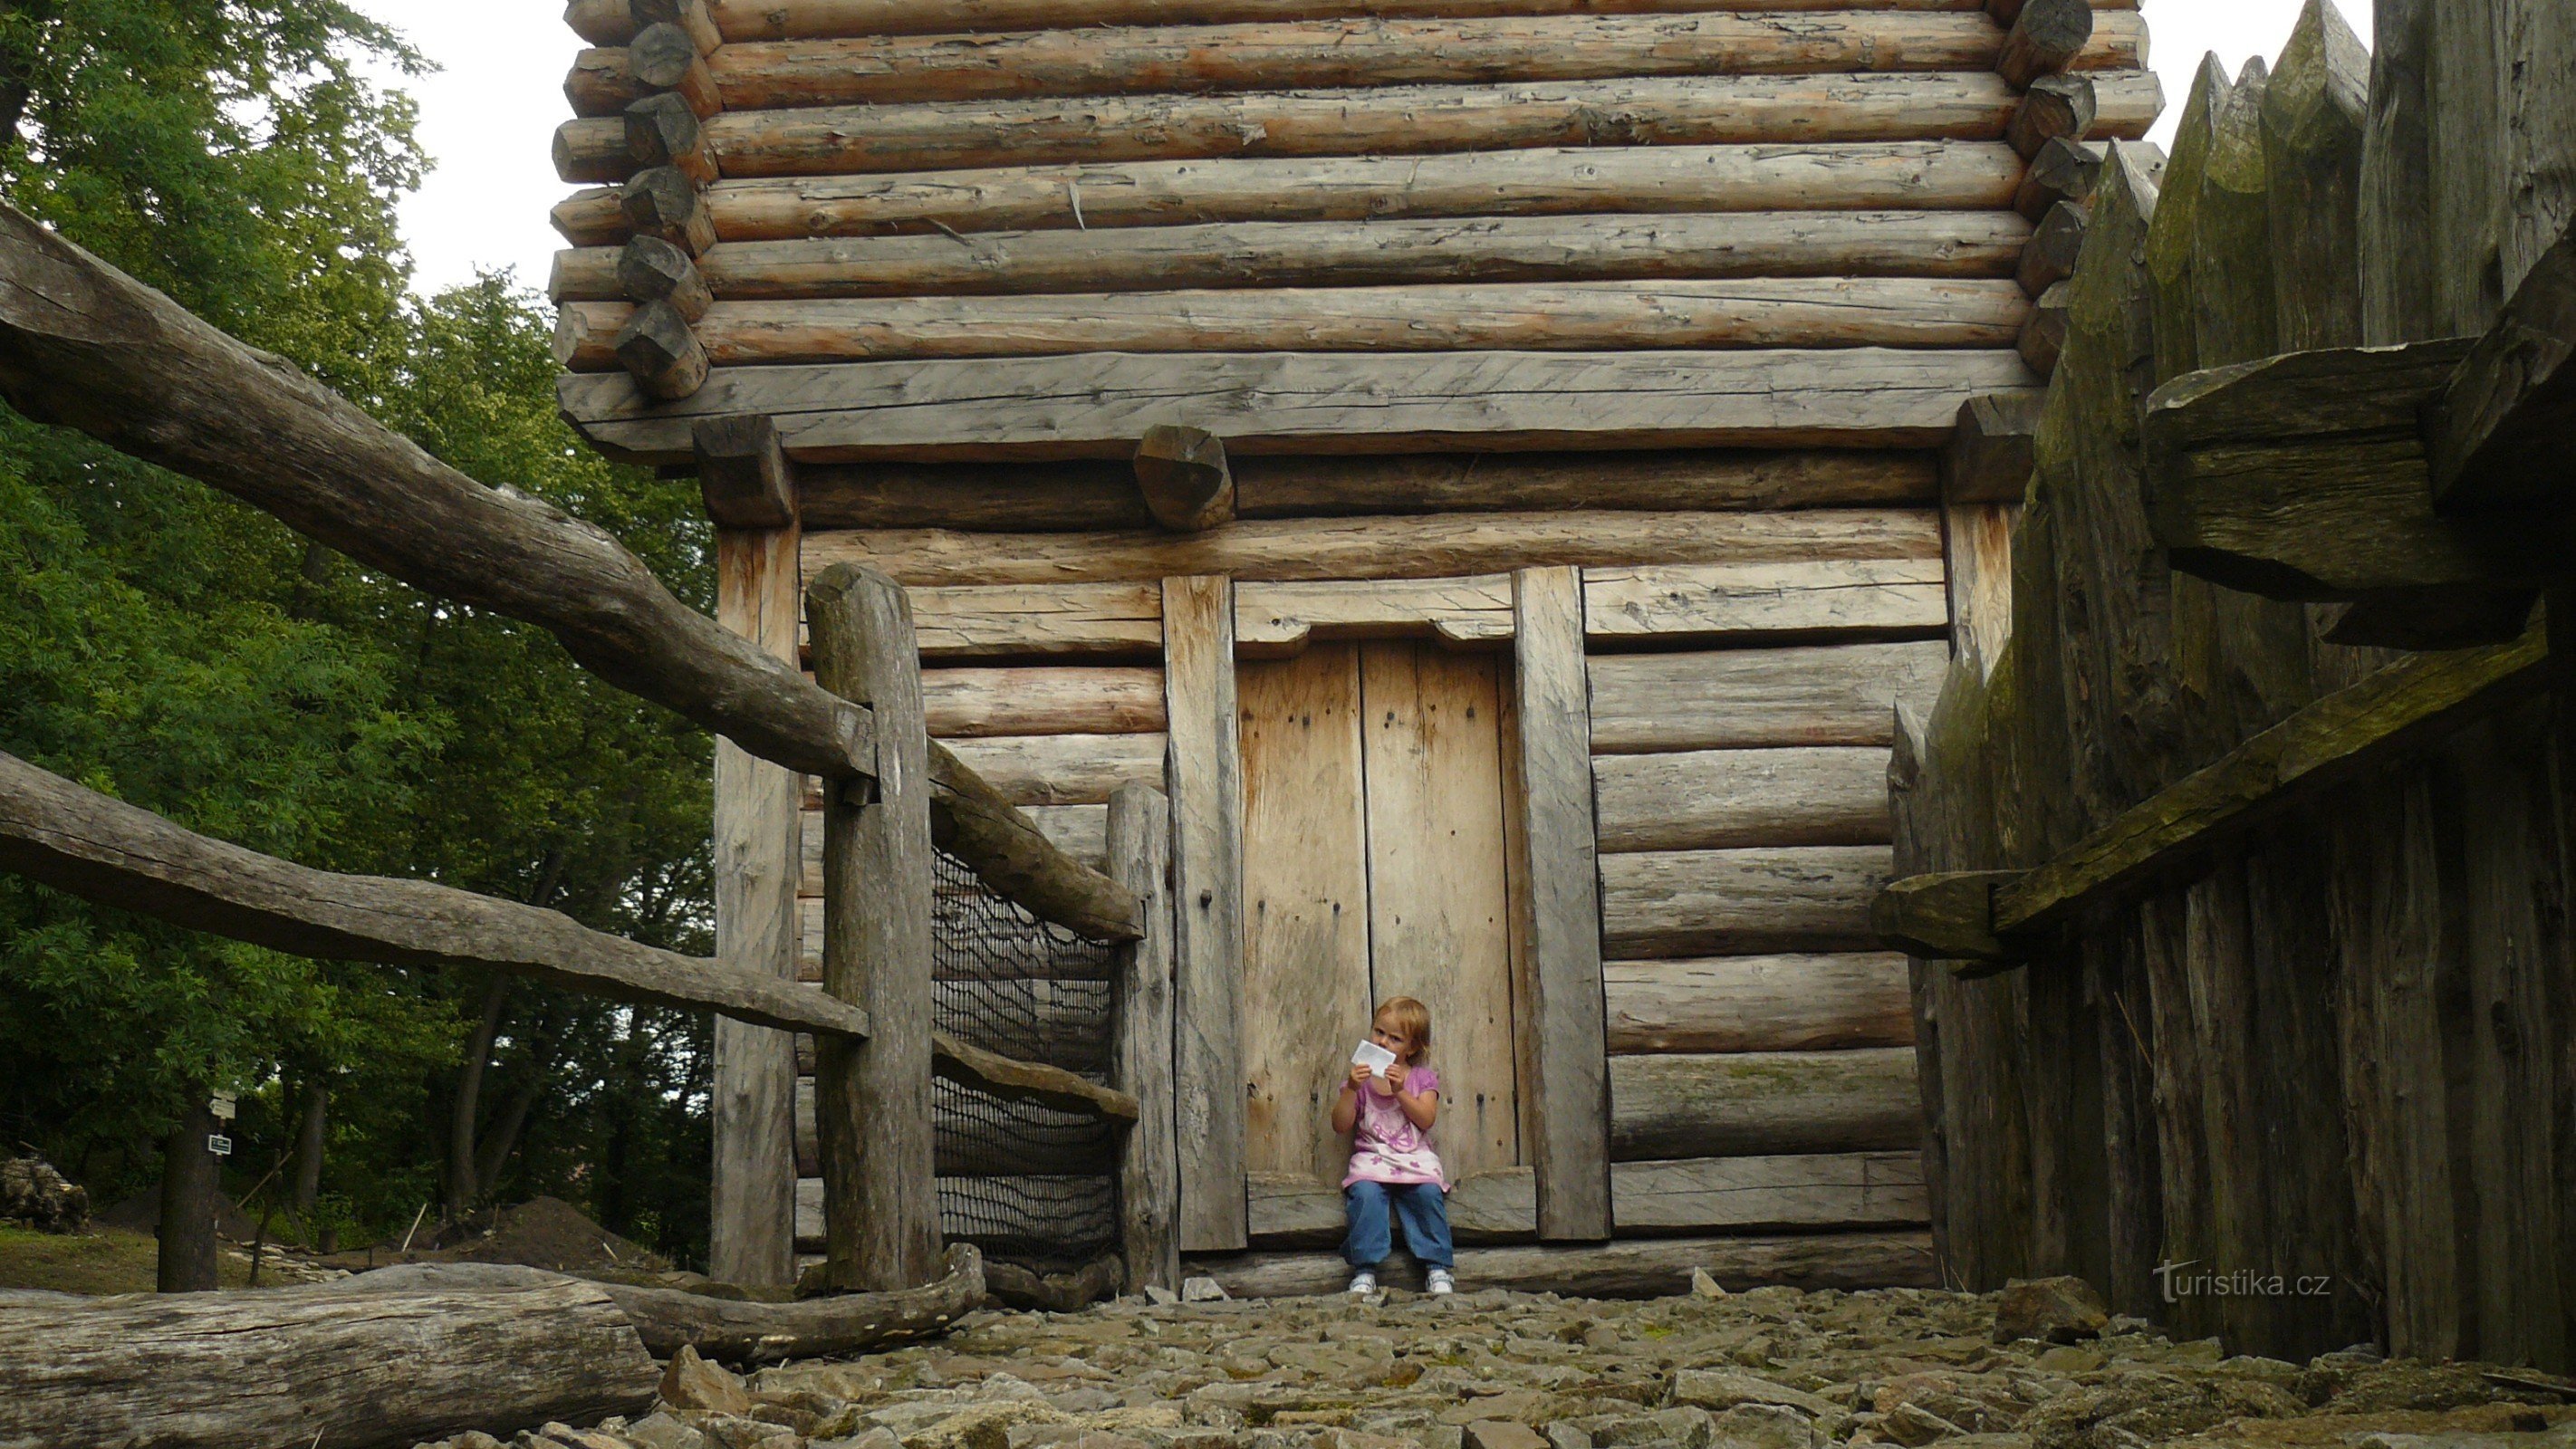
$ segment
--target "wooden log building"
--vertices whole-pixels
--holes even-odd
[[[564,412],[606,454],[700,474],[718,531],[721,619],[781,658],[797,655],[799,580],[856,561],[908,591],[929,729],[1075,854],[1114,871],[1112,797],[1146,785],[1170,802],[1149,825],[1168,855],[1169,1083],[1138,1130],[1169,1134],[1165,1213],[1186,1260],[1249,1292],[1334,1286],[1341,1160],[1326,1109],[1373,999],[1411,993],[1431,1005],[1460,1237],[1533,1285],[1671,1286],[1695,1264],[1806,1283],[1935,1282],[1908,967],[1868,918],[1893,869],[1887,784],[1896,702],[1930,706],[1958,641],[2000,626],[2000,494],[2062,335],[2068,199],[2088,187],[2106,142],[2142,137],[2162,105],[2134,5],[2028,0],[573,0],[566,19],[583,40],[554,157],[576,193],[555,210]],[[726,1022],[718,1043],[715,1275],[776,1282],[819,1233],[813,1142],[795,1129],[797,1055],[785,1034]],[[819,980],[820,805],[791,773],[722,745],[716,807],[720,956]]]

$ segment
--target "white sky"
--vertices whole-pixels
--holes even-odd
[[[400,29],[442,70],[412,86],[421,108],[421,139],[436,168],[403,210],[403,228],[417,262],[416,288],[426,292],[470,279],[477,268],[515,268],[523,285],[542,289],[559,240],[545,221],[548,209],[573,188],[554,178],[549,152],[553,130],[570,113],[559,88],[580,41],[562,25],[556,0],[356,0],[357,8]],[[2153,38],[2152,59],[2167,91],[2166,120],[2154,139],[2165,142],[2199,57],[2214,50],[2232,74],[2253,53],[2276,58],[2294,26],[2303,0],[2142,0]],[[2346,16],[2367,42],[2371,34],[2368,0],[2344,0]]]

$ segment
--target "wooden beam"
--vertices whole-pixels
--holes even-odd
[[[1923,874],[1894,881],[1871,902],[1871,924],[1884,945],[1928,958],[1953,962],[1992,963],[2009,959],[1995,927],[1994,896],[2000,888],[2022,877],[2019,871]]]
[[[687,957],[580,927],[562,914],[423,882],[327,873],[195,834],[151,813],[83,788],[7,754],[0,754],[0,866],[59,890],[184,926],[307,957],[422,967],[475,967],[630,1002],[705,1010],[763,1026],[864,1039],[871,1029],[867,1012],[717,961]]]
[[[621,461],[683,462],[694,416],[765,412],[776,419],[789,454],[801,461],[1120,457],[1156,420],[1182,414],[1227,437],[1229,454],[1721,446],[1933,447],[1945,439],[1968,396],[2033,386],[2034,376],[2011,351],[1851,349],[1617,353],[1469,352],[1419,356],[1280,353],[1117,354],[725,368],[680,402],[652,400],[623,375],[567,375],[558,384],[564,412],[593,443]]]
[[[1923,1128],[1915,1081],[1916,1053],[1912,1047],[1806,1052],[1621,1056],[1609,1058],[1613,1110],[1610,1150],[1619,1161],[1816,1152],[1906,1150],[1918,1147]]]
[[[709,1268],[714,1277],[731,1283],[781,1285],[794,1282],[793,1185],[796,1175],[791,1107],[796,1073],[792,1036],[719,1020],[714,1029],[710,1110],[712,1133]],[[798,974],[802,778],[719,738],[715,743],[712,871],[717,955],[742,969],[793,982]],[[798,536],[792,526],[768,530],[717,530],[717,620],[772,656],[795,660],[799,618]]]
[[[787,768],[837,779],[867,775],[875,757],[867,712],[832,697],[713,620],[682,605],[611,536],[523,493],[487,487],[439,463],[335,394],[207,325],[14,209],[0,206],[0,392],[28,418],[78,428],[112,446],[215,486],[360,562],[428,593],[534,624],[556,637],[577,662],[619,687],[653,700]],[[668,462],[693,461],[692,444],[676,441]]]
[[[924,658],[941,661],[1031,658],[1158,657],[1163,645],[1163,605],[1159,581],[1131,583],[912,588]]]
[[[2445,512],[2461,514],[2518,507],[2564,508],[2576,494],[2570,483],[2569,438],[2576,433],[2576,231],[2571,231],[2537,261],[2496,324],[2466,355],[2426,422],[2434,499]]]
[[[2022,503],[2035,463],[2035,437],[2046,394],[2034,391],[1999,394],[1971,399],[1961,406],[1955,431],[1942,457],[1942,497],[1945,504]]]
[[[1457,1274],[1465,1281],[1524,1292],[1556,1292],[1570,1297],[1661,1298],[1690,1293],[1693,1269],[1705,1270],[1733,1292],[1773,1284],[1812,1290],[1942,1286],[1930,1234],[1921,1231],[1631,1239],[1606,1244],[1468,1248],[1457,1256]],[[1190,1259],[1188,1270],[1212,1275],[1229,1294],[1239,1298],[1327,1295],[1342,1293],[1351,1271],[1338,1253],[1289,1251]],[[1389,1286],[1415,1290],[1422,1281],[1418,1264],[1401,1253],[1387,1263],[1381,1277]]]
[[[2087,202],[2097,182],[2107,150],[2107,142],[2076,141],[2061,137],[2048,141],[2030,161],[2019,182],[2012,205],[2018,213],[2036,225],[2060,201]]]
[[[1034,356],[1102,352],[1408,352],[1522,348],[1558,351],[1656,348],[2003,347],[2014,345],[2030,309],[2023,291],[2002,280],[1840,278],[1207,290],[1124,294],[721,302],[691,328],[673,311],[674,347],[691,338],[707,364],[729,367],[916,357]],[[618,334],[617,346],[580,347],[561,358],[574,372],[638,366],[625,350],[625,331],[646,326],[659,303],[577,302],[561,309],[584,318],[575,335]]]
[[[1601,856],[1604,951],[1624,959],[1669,958],[1729,953],[1877,949],[1881,943],[1869,919],[1871,901],[1889,881],[1889,853],[1885,847],[1830,846],[1633,853]]]
[[[826,792],[824,985],[833,997],[864,1005],[879,1024],[878,1034],[861,1048],[817,1042],[818,1127],[827,1205],[827,1281],[843,1291],[893,1291],[917,1287],[938,1276],[941,1242],[934,1174],[932,1107],[932,856],[928,748],[908,603],[899,584],[854,567],[837,567],[812,580],[805,593],[817,682],[838,694],[867,702],[881,722],[880,767],[873,792]]]
[[[1892,739],[1892,708],[1900,699],[1928,703],[1941,689],[1951,653],[1945,641],[1599,656],[1589,659],[1594,753],[1646,754],[1670,751],[1803,746],[1888,746]]]
[[[1242,857],[1243,776],[1238,740],[1231,581],[1222,576],[1197,575],[1163,580],[1166,693],[1170,733],[1168,783],[1173,805],[1175,1084],[1181,1191],[1178,1236],[1182,1252],[1239,1250],[1245,1244],[1245,1142],[1240,989],[1243,950]]]
[[[1123,1135],[1119,1150],[1123,1291],[1141,1294],[1149,1284],[1177,1290],[1180,1280],[1177,1222],[1180,1195],[1178,1146],[1175,1140],[1173,922],[1169,875],[1172,819],[1168,798],[1149,787],[1128,787],[1110,801],[1108,853],[1114,875],[1142,901],[1149,926],[1144,937],[1122,951],[1117,981],[1111,1081],[1138,1102],[1136,1124]]]
[[[2011,275],[2030,233],[2029,224],[2008,211],[1869,211],[1494,217],[1475,221],[1392,219],[1363,222],[1237,222],[1122,229],[990,232],[957,239],[935,234],[721,242],[696,263],[712,293],[728,300],[1126,291],[1253,286],[1310,287],[1452,282],[1529,282],[1757,277],[1999,277]],[[629,298],[614,246],[559,251],[548,288],[558,302]]]
[[[632,379],[637,390],[649,398],[666,401],[687,397],[703,385],[711,365],[710,355],[683,314],[668,302],[654,302],[626,309],[626,318],[609,343],[608,352]],[[595,359],[587,359],[593,367],[601,364]],[[587,360],[577,353],[574,362]]]
[[[1158,423],[1146,429],[1133,454],[1134,477],[1150,511],[1161,526],[1179,532],[1198,532],[1232,520],[1235,514],[1235,488],[1222,441],[1204,429]]]
[[[1725,750],[1651,755],[1606,755],[1592,761],[1600,848],[1605,853],[1774,846],[1886,844],[1890,839],[1887,788],[1888,750],[1870,747],[1805,747],[1767,750]]]
[[[1166,726],[1166,702],[1159,668],[1106,666],[1053,666],[1049,667],[947,668],[925,670],[923,680],[926,716],[933,737],[950,739],[1036,735],[1102,735],[1160,733]]]
[[[1471,577],[1372,581],[1244,582],[1235,586],[1237,658],[1291,658],[1316,640],[1432,636],[1459,647],[1506,647],[1515,636],[1512,578],[1505,573]]]
[[[928,1035],[929,1074],[1005,1100],[1025,1102],[1131,1122],[1140,1118],[1140,1101],[1130,1093],[1097,1084],[1076,1073],[1048,1064],[1015,1059],[962,1041],[947,1033],[933,1030]],[[822,1060],[818,1055],[818,1082]],[[923,1135],[928,1137],[927,1115]],[[936,1234],[935,1210],[932,1225]]]
[[[1581,580],[1573,568],[1524,569],[1513,576],[1515,737],[1520,819],[1508,836],[1522,855],[1518,868],[1525,962],[1517,961],[1531,1018],[1521,1105],[1537,1186],[1537,1230],[1549,1241],[1603,1240],[1611,1234],[1608,1169],[1602,1129],[1608,1115],[1601,977],[1601,911],[1593,859],[1595,839],[1588,694],[1584,662],[1585,604]]]
[[[810,572],[843,560],[867,564],[912,585],[1088,585],[1136,582],[1192,570],[1263,582],[1457,577],[1531,566],[1581,566],[1598,570],[1662,561],[1791,567],[1797,560],[1891,563],[1939,559],[1938,521],[1929,509],[1722,513],[1565,512],[1248,520],[1187,536],[1129,533],[996,535],[933,530],[809,533],[805,563]]]
[[[980,776],[1001,797],[1018,806],[1104,804],[1121,788],[1138,784],[1161,787],[1165,766],[1166,740],[1160,733],[1120,733],[958,738],[946,744],[953,756]]]
[[[2022,290],[2031,297],[2041,297],[2051,286],[2072,276],[2081,250],[2089,216],[2087,209],[2063,200],[2051,208],[2027,246],[2016,278]]]
[[[798,521],[797,483],[771,420],[759,415],[701,418],[693,425],[692,438],[697,457],[703,505],[721,529],[793,529]],[[793,615],[791,611],[785,658],[794,659]],[[794,573],[794,557],[791,552],[788,572]]]
[[[695,324],[714,301],[695,261],[679,248],[657,237],[637,236],[616,253],[614,283],[618,295],[636,303],[667,302],[689,323]]]
[[[1712,644],[1767,634],[1811,636],[1880,637],[1942,630],[1949,622],[1943,565],[1935,559],[1868,559],[1796,564],[1728,564],[1588,567],[1584,572],[1587,631],[1595,643]]]
[[[1610,1054],[1769,1052],[1914,1045],[1909,965],[1905,956],[1883,953],[1719,957],[1663,961],[1609,962],[1603,968]]]

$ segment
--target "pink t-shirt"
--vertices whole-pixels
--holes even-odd
[[[1428,1140],[1428,1133],[1406,1116],[1392,1088],[1381,1093],[1378,1081],[1360,1087],[1352,1154],[1343,1187],[1363,1180],[1391,1184],[1436,1183],[1446,1190],[1448,1186],[1440,1159]],[[1416,1095],[1438,1092],[1438,1073],[1427,1066],[1416,1066],[1408,1074],[1407,1088]]]

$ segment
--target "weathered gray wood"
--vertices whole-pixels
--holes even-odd
[[[1333,1183],[1305,1174],[1263,1172],[1249,1175],[1249,1241],[1257,1248],[1338,1246],[1348,1232],[1348,1217],[1342,1190]],[[1456,1242],[1482,1244],[1537,1241],[1536,1174],[1531,1167],[1515,1167],[1455,1175],[1447,1199],[1450,1226]]]
[[[2046,394],[2037,392],[2016,392],[1972,398],[1960,408],[1956,429],[1942,456],[1942,498],[1946,504],[2001,503],[2020,504],[2027,488],[2033,464],[2032,441]]]
[[[2049,141],[2063,137],[2077,142],[2088,138],[2097,121],[2100,100],[2093,77],[2078,74],[2042,76],[2030,85],[2006,130],[2006,140],[2024,157],[2035,156]]]
[[[792,528],[798,521],[797,485],[792,468],[781,450],[774,425],[766,417],[753,415],[701,419],[692,427],[703,505],[721,528],[771,530]],[[792,606],[782,626],[787,632],[780,657],[795,661],[795,618]],[[784,561],[784,572],[793,580],[797,557],[791,549]]]
[[[2376,0],[2368,115],[2366,120],[2359,226],[2365,344],[2384,345],[2430,339],[2448,331],[2435,319],[2432,282],[2434,242],[2430,225],[2435,185],[2430,140],[2429,50],[2435,0]]]
[[[1064,853],[1035,821],[937,741],[929,745],[929,783],[932,794],[932,839],[939,849],[970,864],[984,883],[1042,919],[1060,924],[1092,940],[1111,944],[1136,939],[1142,932],[1140,908],[1134,896],[1098,870]]]
[[[657,237],[637,236],[617,253],[615,281],[620,296],[638,303],[667,301],[687,323],[696,324],[714,300],[695,262],[679,248]]]
[[[1159,655],[1163,643],[1160,581],[1128,583],[933,587],[913,587],[918,631],[926,659],[944,662],[1054,658],[1151,660]]]
[[[1692,1269],[1701,1267],[1734,1292],[1775,1283],[1809,1290],[1940,1286],[1929,1233],[1896,1232],[1640,1239],[1597,1245],[1544,1245],[1466,1249],[1458,1254],[1456,1272],[1463,1281],[1519,1291],[1608,1298],[1668,1297],[1690,1292]],[[1343,1291],[1350,1272],[1338,1253],[1288,1251],[1202,1257],[1187,1262],[1188,1271],[1213,1275],[1229,1294],[1241,1298],[1329,1295]],[[1418,1290],[1423,1276],[1411,1256],[1399,1253],[1381,1268],[1381,1280],[1392,1287]]]
[[[943,235],[834,237],[720,243],[696,263],[713,294],[731,300],[1008,293],[1156,291],[1175,288],[1819,276],[1997,277],[2010,274],[2031,231],[2020,217],[2001,211],[1789,212],[1731,214],[1539,216],[1351,222],[1249,222],[1139,227],[1113,231],[990,231],[958,240]],[[618,248],[592,247],[558,252],[548,290],[557,303],[632,296],[620,283]]]
[[[371,1298],[390,1293],[513,1294],[513,1290],[571,1288],[604,1292],[652,1355],[668,1358],[687,1345],[706,1358],[745,1367],[794,1359],[848,1355],[943,1335],[960,1318],[982,1305],[985,1289],[982,1256],[972,1244],[951,1244],[942,1255],[940,1278],[922,1287],[898,1292],[833,1294],[780,1303],[618,1283],[593,1283],[518,1265],[479,1263],[410,1263],[361,1273],[306,1291]]]
[[[1182,532],[1198,532],[1232,520],[1236,510],[1235,488],[1222,440],[1202,429],[1158,423],[1146,429],[1133,456],[1135,479],[1150,512],[1163,527]]]
[[[1117,1089],[1102,1086],[1065,1069],[1040,1062],[1015,1059],[967,1043],[939,1030],[928,1033],[930,1070],[935,1076],[1006,1100],[1023,1101],[1069,1111],[1133,1122],[1140,1114],[1135,1097]]]
[[[2089,213],[2073,202],[2059,202],[2049,210],[2025,250],[2016,281],[2027,294],[2035,298],[2044,294],[2048,288],[2072,275],[2081,250]]]
[[[1870,902],[1889,881],[1888,853],[1885,847],[1834,846],[1635,853],[1601,858],[1604,951],[1623,958],[1665,958],[1739,952],[1878,949],[1878,936],[1869,919]]]
[[[1241,1039],[1243,778],[1238,736],[1231,581],[1221,576],[1172,577],[1163,581],[1166,696],[1170,746],[1167,774],[1173,813],[1175,1093],[1180,1192],[1177,1238],[1182,1252],[1239,1250],[1246,1242],[1243,1072]]]
[[[486,487],[437,462],[316,383],[227,337],[13,209],[0,212],[0,390],[28,417],[69,426],[230,493],[350,557],[436,595],[544,627],[586,668],[792,769],[839,778],[866,774],[874,755],[866,716],[675,599],[609,534],[515,491]],[[684,442],[669,461],[691,461]]]
[[[1589,706],[1585,667],[1586,605],[1581,579],[1573,568],[1522,570],[1513,577],[1516,774],[1521,782],[1518,830],[1506,833],[1520,852],[1523,963],[1517,960],[1531,1017],[1520,1101],[1532,1165],[1536,1169],[1538,1230],[1549,1241],[1601,1240],[1611,1234],[1607,1163],[1602,1127],[1607,1114],[1605,1091],[1601,911],[1593,865],[1595,842]]]
[[[816,681],[839,695],[868,702],[881,723],[874,799],[836,791],[826,799],[824,985],[833,996],[866,1006],[879,1033],[860,1051],[818,1042],[818,1123],[827,1199],[828,1282],[842,1290],[891,1291],[920,1287],[938,1275],[940,1246],[931,1118],[932,1027],[930,782],[916,647],[905,592],[891,581],[847,565],[823,572],[805,590]]]
[[[710,1112],[712,1132],[709,1270],[722,1281],[768,1286],[793,1282],[792,1197],[796,1168],[790,1109],[795,1073],[791,1035],[719,1021],[714,1028]],[[720,739],[715,744],[711,861],[718,957],[740,969],[790,981],[797,978],[802,778]],[[770,654],[795,662],[800,598],[794,528],[769,531],[719,530],[716,541],[718,621]],[[701,473],[711,490],[716,474]]]
[[[948,741],[948,748],[961,763],[975,770],[998,795],[1019,806],[1105,804],[1118,789],[1130,784],[1162,785],[1166,742],[1161,734],[1135,733],[966,738]]]
[[[2018,213],[2036,225],[2059,201],[2087,201],[2097,180],[2105,150],[2104,143],[2075,141],[2061,136],[2046,143],[2031,160],[2017,184],[2012,206]]]
[[[1072,734],[1090,735],[1160,733],[1166,725],[1166,705],[1159,668],[1126,666],[1050,666],[989,668],[955,667],[924,671],[925,714],[933,736],[947,739]]]
[[[1131,786],[1115,794],[1108,807],[1108,852],[1115,878],[1137,895],[1147,919],[1146,935],[1123,950],[1117,987],[1111,1082],[1138,1099],[1139,1118],[1123,1137],[1119,1151],[1123,1291],[1140,1294],[1148,1284],[1177,1289],[1180,1278],[1177,1227],[1180,1193],[1173,1068],[1174,1014],[1173,903],[1170,878],[1172,817],[1168,798],[1151,788]]]
[[[202,930],[301,955],[411,966],[476,966],[636,1003],[704,1009],[765,1026],[864,1037],[870,1029],[866,1012],[821,1000],[792,986],[582,928],[561,914],[428,883],[325,873],[194,834],[150,813],[85,789],[10,756],[0,754],[0,867],[78,895]]]
[[[666,402],[686,397],[703,385],[711,364],[709,354],[683,314],[668,302],[652,302],[633,309],[610,343],[610,350],[642,394]]]
[[[621,120],[628,169],[622,172],[606,157],[593,161],[583,154],[586,132],[558,129],[556,158],[558,174],[567,180],[623,180],[631,171],[669,165],[701,188],[717,179],[718,166],[708,148],[699,116],[683,96],[665,93],[641,97],[625,107]]]
[[[2069,294],[2066,283],[2062,281],[2045,289],[2034,301],[2017,342],[2019,356],[2032,372],[2044,378],[2055,372],[2066,344],[2070,325]]]
[[[2193,266],[2193,311],[2199,359],[2205,365],[2229,363],[2274,353],[2279,335],[2270,216],[2270,184],[2262,120],[2270,73],[2259,55],[2248,60],[2213,117],[2210,144],[2194,213]]]
[[[2026,88],[2042,77],[2067,69],[2095,38],[2098,17],[2088,0],[2025,0],[1994,62],[1994,69],[2012,86]]]
[[[0,1330],[16,1348],[9,1393],[0,1397],[0,1442],[57,1449],[115,1449],[134,1444],[184,1444],[212,1449],[261,1449],[320,1441],[366,1449],[392,1449],[477,1427],[503,1436],[554,1420],[588,1422],[616,1413],[640,1413],[654,1401],[658,1369],[629,1321],[601,1285],[556,1277],[543,1286],[504,1290],[365,1293],[304,1290],[19,1300],[0,1307]]]
[[[1889,842],[1885,750],[1866,747],[1805,747],[1769,750],[1727,750],[1647,755],[1607,755],[1593,761],[1600,850],[1606,852],[1804,845],[1875,845]]]
[[[1892,881],[1872,902],[1871,922],[1884,945],[1952,963],[2003,963],[2013,957],[1996,930],[1994,898],[1997,890],[2023,877],[2020,871],[1967,871],[1912,875]]]
[[[1227,437],[1229,453],[1443,451],[1465,446],[1513,451],[1584,446],[1933,446],[1946,439],[1960,404],[1971,396],[2032,385],[2031,373],[2009,350],[1906,351],[1863,349],[1603,353],[1467,352],[1419,356],[1282,353],[1109,354],[722,368],[688,399],[656,403],[620,374],[566,375],[557,389],[566,414],[600,449],[629,462],[682,462],[694,416],[764,412],[776,418],[788,453],[800,461],[1121,457],[1154,421],[1182,414]]]
[[[1886,746],[1891,740],[1891,705],[1907,697],[1928,704],[1939,692],[1950,652],[1942,641],[1926,642],[1593,657],[1590,661],[1593,750],[1601,754],[1796,746]]]
[[[1624,1235],[1918,1227],[1930,1220],[1921,1153],[1910,1151],[1802,1154],[1623,1163],[1613,1167],[1613,1200],[1618,1229]]]
[[[633,174],[617,192],[618,208],[630,233],[660,238],[696,258],[715,244],[719,233],[702,191],[677,166],[649,168]]]
[[[2268,177],[2269,232],[2275,257],[2275,306],[2280,351],[2359,344],[2364,340],[2361,316],[2360,187],[2371,69],[2369,52],[2330,0],[2308,0],[2265,92],[2259,121]]]
[[[1222,573],[1247,582],[1400,580],[1469,577],[1533,566],[1581,566],[1593,571],[1641,564],[1759,566],[1777,569],[1748,588],[1737,617],[1759,621],[1759,588],[1789,581],[1815,586],[1854,581],[1861,595],[1891,582],[1901,604],[1905,589],[1928,586],[1903,565],[1938,562],[1938,518],[1928,509],[1768,512],[1572,511],[1246,520],[1190,535],[1127,532],[999,534],[928,530],[808,533],[805,560],[809,572],[843,561],[864,563],[914,586],[1024,585],[1067,589],[1193,573]],[[1882,567],[1894,577],[1851,579],[1862,564]],[[1723,588],[1707,587],[1682,594],[1724,602]],[[1638,569],[1616,581],[1621,589],[1649,574]],[[1696,576],[1678,567],[1671,576],[1679,585]]]
[[[1583,569],[1587,635],[1596,642],[1714,643],[1768,634],[1789,634],[1804,637],[1887,637],[1938,631],[1950,621],[1941,560],[1904,558],[1785,564],[1672,564],[1630,567],[1596,566]]]
[[[2198,218],[2202,187],[2216,139],[2218,117],[2228,106],[2234,85],[2212,54],[2200,63],[2180,117],[2173,149],[2148,238],[2146,258],[2154,316],[2157,380],[2167,381],[2201,367],[2196,293]]]
[[[1609,1050],[1614,1054],[1761,1052],[1914,1045],[1907,959],[1885,954],[1724,957],[1667,961],[1611,962],[1604,967]]]
[[[2426,424],[2435,502],[2446,511],[2463,512],[2519,506],[2563,506],[2570,494],[2567,461],[2568,438],[2576,423],[2576,232],[2571,232],[2535,262],[2496,324],[2466,356]]]
[[[1814,1152],[1905,1150],[1917,1148],[1923,1127],[1915,1089],[1916,1051],[1907,1047],[1832,1051],[1699,1055],[1626,1055],[1610,1058],[1612,1154],[1619,1161]]]

